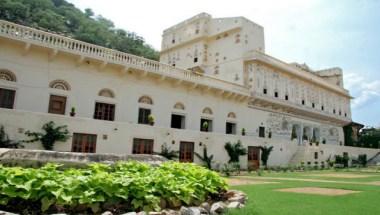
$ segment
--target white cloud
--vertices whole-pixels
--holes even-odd
[[[355,73],[347,73],[344,78],[345,83],[345,87],[350,90],[350,91],[355,98],[352,102],[352,108],[355,109],[359,109],[373,102],[377,102],[380,97],[380,80],[372,80],[368,78],[362,76]]]

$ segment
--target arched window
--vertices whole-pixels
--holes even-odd
[[[115,96],[112,90],[108,89],[103,89],[99,91],[98,96],[113,98],[115,97]]]
[[[232,118],[235,119],[236,118],[236,114],[233,112],[229,112],[227,116],[228,118]]]
[[[146,104],[153,105],[153,100],[148,96],[143,96],[139,98],[138,102],[141,103]]]
[[[174,109],[185,110],[185,106],[180,102],[178,102],[174,105]]]
[[[62,80],[55,80],[51,82],[50,81],[49,87],[52,88],[63,90],[69,91],[71,89],[69,84],[66,81]]]
[[[8,81],[16,82],[16,77],[14,73],[8,70],[4,69],[0,69],[0,79]]]
[[[213,114],[212,110],[208,107],[205,107],[207,108],[204,108],[202,112],[203,114],[207,114],[212,115]]]

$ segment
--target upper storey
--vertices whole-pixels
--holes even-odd
[[[254,23],[243,17],[221,18],[213,18],[208,14],[202,13],[171,27],[163,31],[162,48],[160,57],[160,61],[177,67],[189,69],[189,68],[200,67],[203,73],[208,73],[212,75],[217,75],[223,72],[220,69],[215,72],[215,66],[220,66],[222,64],[229,64],[229,62],[234,62],[242,58],[247,51],[257,50],[263,52],[265,51],[264,36],[264,31],[262,27]],[[229,80],[229,78],[222,75],[221,78]]]

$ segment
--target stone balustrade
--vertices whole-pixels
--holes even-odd
[[[121,65],[127,68],[135,69],[152,73],[158,74],[158,75],[192,83],[210,88],[218,89],[222,92],[224,91],[233,93],[237,95],[249,96],[249,91],[246,87],[219,79],[203,74],[198,73],[188,70],[178,68],[152,60],[126,53],[92,44],[80,41],[67,37],[43,31],[2,20],[0,20],[0,36],[7,38],[24,42],[27,46],[34,45],[40,46],[52,49],[55,51],[60,51],[69,53],[83,57],[99,60],[101,62]]]

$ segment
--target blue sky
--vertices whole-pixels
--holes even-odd
[[[263,26],[265,30],[266,53],[288,62],[306,63],[314,70],[337,66],[343,69],[345,86],[355,98],[352,103],[353,120],[367,125],[380,126],[380,0],[289,0],[285,1],[271,0],[235,0],[231,1],[219,0],[162,0],[158,1],[146,0],[131,1],[115,0],[68,0],[81,9],[92,8],[94,12],[112,20],[117,27],[136,32],[145,38],[147,42],[159,50],[162,31],[166,28],[201,12],[208,12],[214,17],[243,16]]]

